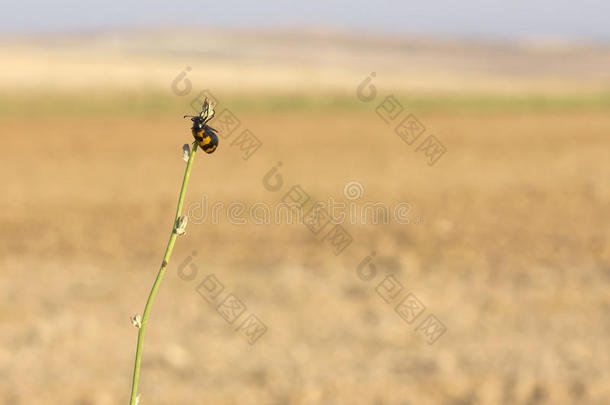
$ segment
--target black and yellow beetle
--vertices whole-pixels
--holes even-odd
[[[196,142],[206,153],[211,154],[217,149],[219,141],[217,134],[217,130],[206,124],[214,117],[215,112],[213,104],[210,104],[206,98],[203,103],[202,110],[197,116],[189,115],[185,115],[183,118],[190,117],[193,123],[191,130]]]

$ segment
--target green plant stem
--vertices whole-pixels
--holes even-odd
[[[136,401],[139,378],[143,339],[151,306],[166,270],[177,237],[176,228],[180,217],[192,166],[197,148],[197,143],[194,143],[187,163],[181,188],[175,217],[172,230],[164,256],[163,261],[153,285],[145,306],[141,321],[141,327],[139,328],[135,361],[134,368],[130,405],[135,405]]]

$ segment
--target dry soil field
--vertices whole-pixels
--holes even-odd
[[[329,245],[301,224],[268,225],[219,223],[189,224],[186,236],[179,239],[152,313],[145,341],[141,382],[142,404],[568,404],[607,404],[610,400],[610,316],[610,160],[610,110],[604,101],[579,95],[551,101],[502,99],[495,104],[483,98],[471,102],[426,96],[427,104],[407,103],[419,97],[409,93],[405,105],[448,149],[432,168],[423,154],[404,142],[375,114],[375,105],[360,103],[351,92],[339,105],[325,106],[323,97],[292,103],[273,95],[240,99],[233,94],[226,104],[263,145],[246,161],[233,138],[222,139],[216,154],[196,156],[186,203],[191,207],[205,196],[210,201],[276,204],[292,185],[299,185],[315,198],[345,201],[344,188],[349,181],[359,181],[364,191],[358,202],[411,203],[410,224],[347,224],[353,243],[337,257]],[[180,147],[190,140],[189,123],[180,116],[188,111],[188,98],[131,92],[95,101],[80,92],[42,95],[13,89],[2,97],[0,165],[1,190],[0,209],[0,404],[102,404],[127,403],[137,334],[128,318],[142,309],[165,248],[184,167]],[[232,292],[248,308],[232,325],[200,295],[202,282],[211,274],[225,286],[219,301]],[[426,306],[424,314],[410,324],[398,316],[394,306],[410,291]],[[239,325],[248,314],[255,314],[268,329],[252,346]],[[447,328],[433,345],[417,326],[431,314]],[[357,267],[373,250],[377,273],[367,282],[358,277]],[[380,295],[391,274],[404,288],[389,304]],[[280,161],[281,191],[269,191],[262,179]]]

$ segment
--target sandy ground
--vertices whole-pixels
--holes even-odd
[[[608,340],[610,333],[610,183],[608,103],[602,100],[543,108],[504,104],[510,108],[450,110],[441,95],[454,94],[577,96],[603,94],[610,86],[608,47],[565,43],[467,44],[449,40],[393,39],[328,33],[176,32],[139,33],[126,32],[42,38],[2,38],[0,45],[0,182],[0,405],[55,403],[81,405],[125,404],[128,400],[136,339],[130,316],[141,312],[167,243],[184,168],[180,148],[190,140],[189,122],[154,98],[146,108],[131,108],[129,95],[155,93],[182,101],[188,98],[172,93],[172,81],[188,66],[192,91],[208,87],[220,95],[291,93],[353,95],[358,84],[374,70],[379,98],[392,93],[439,98],[442,107],[414,110],[427,132],[409,146],[375,112],[373,102],[354,108],[233,108],[243,126],[234,135],[224,135],[215,155],[197,155],[185,204],[191,219],[186,236],[180,238],[153,308],[145,341],[140,390],[143,404],[368,404],[380,405],[541,404],[610,404]],[[322,230],[315,235],[303,224],[258,225],[229,223],[225,215],[230,203],[276,205],[295,184],[316,200],[334,199],[361,209],[366,203],[409,204],[408,224],[344,224],[353,242],[338,256]],[[431,133],[443,144],[447,152],[431,167],[419,145]],[[226,204],[219,222],[201,221],[197,209],[203,200]],[[237,138],[245,127],[263,144],[247,161]],[[276,192],[264,178],[277,164],[283,182]],[[202,295],[204,286],[225,286],[209,303]],[[262,336],[247,327],[252,314],[266,326]],[[396,312],[405,298],[426,308]],[[113,96],[119,107],[105,109],[99,93]],[[443,329],[429,329],[428,318],[442,323]],[[64,102],[72,93],[82,109]]]
[[[508,94],[530,94],[598,93],[610,89],[610,48],[601,44],[586,44],[563,41],[523,41],[518,43],[466,42],[455,39],[398,38],[361,33],[327,32],[255,31],[251,30],[227,31],[192,29],[166,29],[142,31],[94,32],[87,35],[57,35],[42,37],[0,38],[0,87],[7,91],[39,92],[43,89],[98,89],[121,91],[146,88],[167,91],[171,83],[182,71],[196,88],[212,88],[222,91],[320,92],[325,91],[353,93],[354,88],[371,72],[377,73],[375,84],[386,92],[416,92],[425,91],[443,94],[493,93]]]
[[[422,113],[417,116],[447,147],[447,152],[432,168],[424,155],[402,141],[371,109],[368,113],[340,113],[239,115],[241,120],[264,144],[247,162],[230,139],[223,139],[215,155],[197,155],[187,198],[190,207],[206,194],[212,201],[274,204],[295,183],[317,198],[345,201],[344,185],[358,180],[365,192],[357,201],[408,202],[413,206],[410,225],[346,225],[354,241],[339,257],[303,225],[193,224],[179,241],[151,316],[145,343],[140,391],[143,404],[207,403],[222,404],[607,404],[609,399],[610,360],[608,356],[610,260],[609,241],[610,164],[607,158],[610,118],[606,112]],[[179,116],[40,118],[33,122],[7,118],[2,119],[0,237],[0,403],[126,404],[128,400],[136,337],[128,318],[142,309],[168,237],[184,164],[180,157],[181,145],[189,140],[188,124],[177,117]],[[231,325],[196,290],[211,273],[225,286],[219,301],[232,292],[248,309]],[[410,291],[427,307],[421,317],[409,324],[398,316],[393,307]],[[253,313],[268,329],[252,346],[238,324]],[[417,327],[430,314],[446,326],[446,332],[432,345]],[[387,304],[375,290],[391,274],[404,288],[396,299]],[[284,189],[270,192],[263,184],[263,176],[281,160]],[[373,251],[377,273],[370,282],[359,279],[356,267]],[[196,273],[191,281],[178,275],[191,257]]]

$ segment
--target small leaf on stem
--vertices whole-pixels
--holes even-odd
[[[141,319],[140,315],[138,313],[131,318],[131,321],[132,325],[138,328],[139,328],[142,326]]]
[[[190,155],[190,148],[189,144],[184,144],[183,147],[183,152],[182,159],[186,162],[188,162]]]
[[[186,216],[181,216],[178,221],[178,224],[176,229],[176,233],[177,235],[181,235],[185,234],[188,221],[188,217]]]

